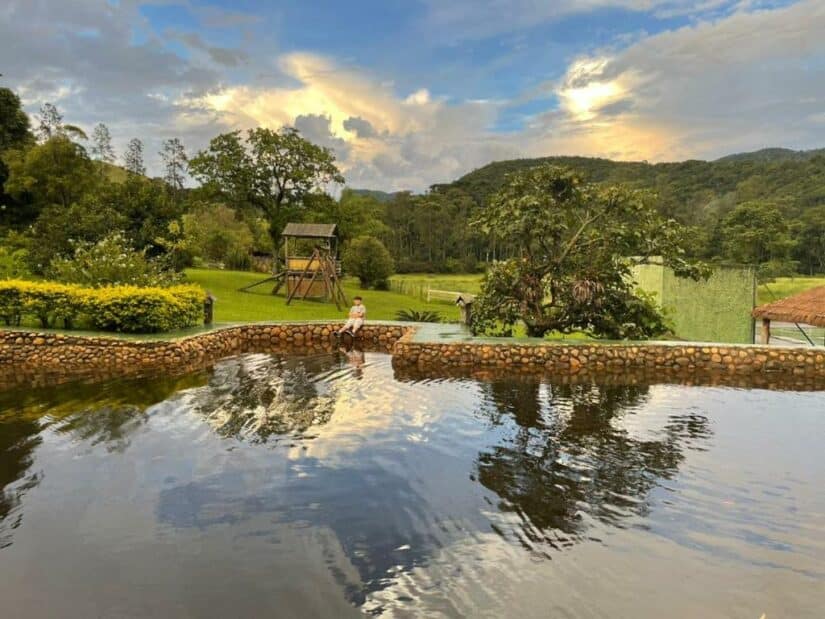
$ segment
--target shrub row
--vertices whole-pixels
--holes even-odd
[[[164,288],[156,287],[116,286],[100,288],[87,288],[75,285],[50,282],[37,282],[21,280],[2,280],[0,284],[0,318],[9,326],[20,325],[23,318],[35,318],[43,328],[61,325],[68,329],[72,328],[80,318],[86,318],[93,328],[109,331],[140,333],[160,332],[193,326],[199,323],[203,316],[204,293],[199,287],[191,285],[181,285]]]

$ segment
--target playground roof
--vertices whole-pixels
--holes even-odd
[[[281,235],[287,237],[322,238],[332,238],[336,236],[337,226],[335,224],[287,223]]]
[[[825,327],[825,285],[807,290],[789,297],[756,307],[752,313],[753,317],[777,321],[800,323],[821,327]]]

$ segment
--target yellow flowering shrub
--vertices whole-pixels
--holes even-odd
[[[22,280],[2,280],[0,284],[0,318],[8,325],[19,325],[24,317],[36,318],[42,328],[61,325],[70,329],[81,316],[97,329],[122,332],[143,333],[166,331],[194,326],[200,322],[203,316],[204,292],[196,285],[179,285],[165,288],[157,287],[115,286],[99,288],[88,288],[76,285],[51,282],[37,282]]]

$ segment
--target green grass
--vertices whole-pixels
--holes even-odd
[[[820,286],[825,286],[825,276],[818,277],[790,277],[776,278],[773,282],[762,283],[758,286],[757,297],[758,297],[757,304],[762,304],[787,297],[809,289]]]
[[[209,291],[217,298],[214,318],[216,322],[241,322],[250,321],[339,319],[345,317],[346,309],[338,310],[333,303],[305,300],[295,300],[287,307],[283,291],[277,296],[271,295],[272,285],[266,284],[246,292],[238,292],[239,288],[264,279],[266,274],[222,270],[186,269],[187,279]],[[379,320],[394,320],[397,311],[403,309],[428,310],[438,312],[445,320],[458,321],[459,309],[449,304],[437,303],[428,303],[412,296],[391,291],[360,290],[356,280],[344,279],[344,291],[350,302],[354,295],[361,295],[368,310],[368,319]]]

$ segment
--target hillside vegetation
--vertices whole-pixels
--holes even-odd
[[[573,168],[586,176],[589,181],[600,183],[625,183],[657,192],[660,211],[688,224],[700,224],[706,217],[746,201],[761,200],[776,203],[787,217],[799,217],[814,207],[825,205],[825,149],[806,151],[772,148],[749,153],[734,154],[714,161],[692,160],[672,163],[620,162],[606,159],[582,157],[550,157],[493,162],[469,173],[452,183],[434,186],[436,190],[460,189],[470,195],[478,205],[483,205],[489,196],[500,188],[507,174],[546,163]]]

